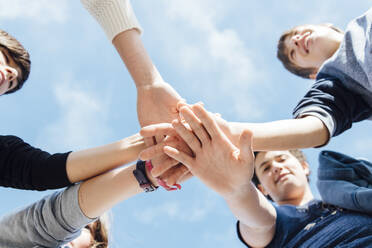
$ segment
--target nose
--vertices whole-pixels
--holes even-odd
[[[301,36],[298,34],[294,35],[293,35],[291,39],[293,44],[297,47],[299,44],[297,43],[301,40]]]
[[[282,167],[280,163],[273,162],[272,167],[273,173],[274,173],[276,174],[281,172],[283,168]]]
[[[0,69],[3,73],[5,77],[5,80],[10,81],[12,81],[18,77],[18,71],[15,69],[11,67],[5,66],[2,67],[4,68],[0,68]]]

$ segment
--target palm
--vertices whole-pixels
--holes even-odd
[[[168,84],[164,82],[156,83],[150,86],[138,88],[137,108],[138,118],[141,127],[156,123],[169,122],[177,118],[177,103],[182,100],[178,93]]]

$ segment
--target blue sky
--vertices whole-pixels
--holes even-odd
[[[368,9],[372,1],[328,0],[300,1],[186,0],[161,0],[155,1],[137,0],[132,2],[135,12],[144,29],[142,39],[151,57],[162,75],[188,102],[203,101],[207,109],[221,113],[224,118],[231,121],[259,122],[290,118],[292,109],[310,86],[311,82],[293,76],[284,70],[275,56],[277,39],[283,31],[297,24],[330,22],[343,29],[351,19],[361,14]],[[79,1],[65,0],[54,1],[42,0],[0,0],[0,28],[6,30],[22,42],[31,54],[32,70],[29,80],[21,91],[12,95],[0,97],[1,124],[0,133],[17,135],[33,145],[51,152],[61,152],[86,148],[111,142],[130,135],[139,130],[136,113],[136,93],[134,84],[116,52],[100,28],[81,6]],[[112,211],[112,229],[113,247],[137,248],[148,247],[222,247],[237,248],[242,247],[235,234],[235,220],[223,200],[216,194],[205,187],[195,178],[184,184],[181,192],[167,192],[160,190],[151,194],[142,194],[118,205]],[[371,123],[366,120],[330,142],[325,148],[371,159],[372,137],[364,135],[370,132]],[[49,192],[33,192],[1,188],[0,193],[2,199],[0,207],[1,215],[38,199]],[[318,149],[306,149],[306,153],[312,166],[312,184],[315,180]]]

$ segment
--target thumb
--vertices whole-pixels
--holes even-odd
[[[252,147],[252,137],[253,135],[251,131],[249,130],[244,130],[241,134],[239,140],[239,147],[240,151],[239,158],[240,160],[246,163],[251,163],[254,161],[254,157]]]

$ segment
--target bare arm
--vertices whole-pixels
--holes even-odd
[[[69,180],[73,183],[78,182],[97,175],[112,169],[136,160],[140,151],[144,149],[145,145],[143,139],[138,133],[134,135],[111,144],[94,148],[79,151],[70,153],[67,159],[66,169]]]
[[[319,118],[311,116],[307,116],[303,118],[283,120],[263,123],[249,123],[227,122],[220,118],[217,119],[218,124],[235,145],[237,143],[240,135],[243,130],[248,129],[252,131],[253,135],[253,149],[257,151],[274,150],[284,150],[300,148],[307,148],[320,146],[326,144],[329,139],[329,133],[327,128]]]
[[[94,218],[99,216],[116,204],[137,194],[143,192],[133,174],[133,170],[135,169],[135,165],[131,165],[131,166],[120,168],[106,173],[86,181],[81,184],[79,192],[79,204],[82,211],[87,217]],[[155,183],[155,181],[152,177],[150,180]]]
[[[241,221],[241,233],[248,244],[257,247],[265,246],[274,238],[275,230],[276,212],[274,208],[264,196],[255,188],[251,182],[254,170],[254,158],[251,145],[252,137],[252,133],[245,129],[239,137],[238,146],[234,146],[221,130],[211,115],[200,105],[196,105],[192,107],[182,107],[180,111],[192,130],[190,130],[177,120],[172,123],[175,130],[195,153],[193,157],[173,147],[165,146],[164,151],[170,156],[182,163],[186,165],[192,174],[197,177],[207,186],[214,190],[224,198],[234,214]]]

